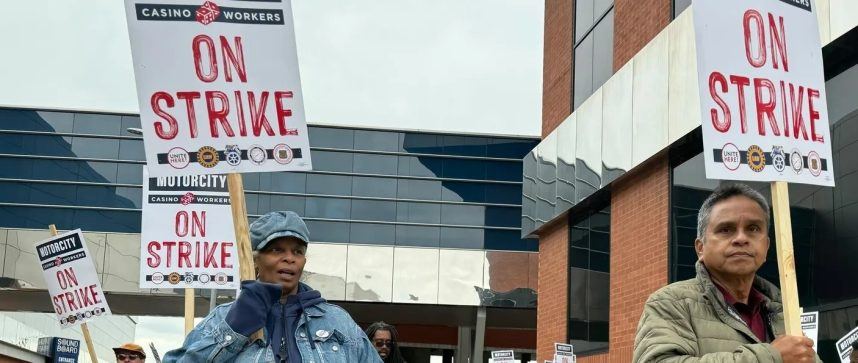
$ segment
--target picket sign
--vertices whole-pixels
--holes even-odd
[[[796,277],[791,219],[787,182],[772,182],[771,186],[772,202],[776,240],[777,256],[784,314],[784,321],[787,335],[796,336],[802,336],[800,320],[801,310],[800,310]]]
[[[82,323],[80,326],[86,343],[90,358],[94,362],[98,362],[96,353],[91,337],[87,324],[88,323]],[[53,224],[49,225],[50,232],[52,236],[57,236],[58,232],[56,226]]]

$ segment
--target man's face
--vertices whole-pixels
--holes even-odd
[[[857,363],[858,363],[858,350],[857,350],[853,348],[852,352],[850,354],[850,362]]]
[[[133,362],[138,363],[146,361],[142,356],[135,352],[121,352],[116,354],[116,362],[118,363]]]
[[[283,295],[289,295],[296,294],[299,286],[299,281],[306,263],[306,245],[299,239],[292,237],[282,237],[271,241],[263,250],[258,253],[257,261],[258,273],[258,279],[264,282],[279,284],[283,287]]]
[[[392,343],[392,339],[390,331],[386,330],[377,330],[372,338],[375,347],[379,354],[382,359],[386,359],[389,354]]]
[[[696,240],[695,245],[698,257],[712,273],[718,277],[748,277],[753,276],[766,259],[769,243],[765,214],[759,204],[746,196],[734,196],[717,203],[712,209],[707,227],[704,234],[704,240]]]

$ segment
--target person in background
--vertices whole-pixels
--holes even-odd
[[[398,345],[398,333],[395,327],[382,321],[371,324],[366,331],[366,335],[369,337],[382,360],[386,363],[405,363]]]
[[[117,363],[132,362],[144,362],[146,358],[145,352],[141,346],[133,343],[126,343],[119,347],[112,348],[115,354],[116,361]]]
[[[326,302],[319,293],[300,281],[307,259],[306,254],[309,241],[309,232],[305,223],[295,212],[279,211],[265,214],[250,225],[250,236],[258,279],[242,282],[240,295],[235,301],[218,306],[187,336],[182,347],[167,353],[162,362],[318,362],[337,363],[366,362],[370,363],[381,362],[368,338],[347,312],[340,307]],[[252,341],[250,337],[260,329],[264,329],[264,340]]]

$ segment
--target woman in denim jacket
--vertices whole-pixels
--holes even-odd
[[[250,225],[250,231],[258,280],[242,282],[242,291],[236,301],[218,306],[187,336],[182,347],[167,353],[162,362],[309,362],[313,363],[364,362],[382,363],[379,356],[364,333],[345,310],[324,300],[319,292],[299,282],[305,264],[309,233],[303,220],[293,211],[267,213]],[[251,341],[250,336],[260,329],[264,329],[265,340]]]

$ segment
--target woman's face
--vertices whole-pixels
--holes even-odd
[[[385,359],[389,356],[392,345],[392,337],[390,331],[384,330],[379,330],[375,332],[373,338],[372,336],[373,343],[381,358]]]
[[[307,246],[299,239],[292,237],[282,237],[271,241],[263,250],[259,252],[256,259],[256,263],[258,268],[258,278],[260,281],[278,284],[282,286],[284,296],[297,293],[299,283],[306,261],[306,252]]]

